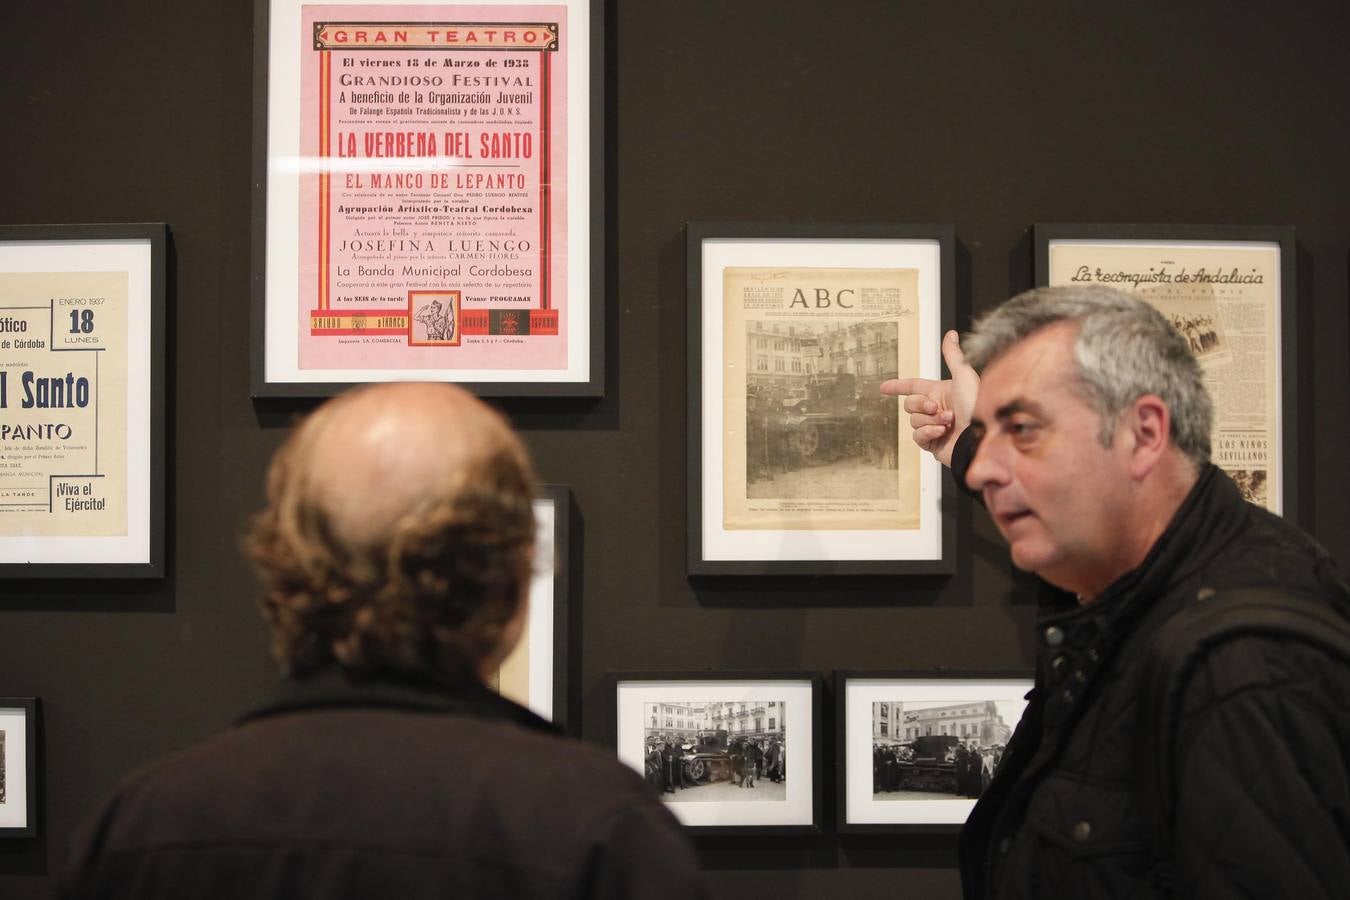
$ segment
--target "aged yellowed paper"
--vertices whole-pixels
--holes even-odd
[[[1162,242],[1111,244],[1066,241],[1052,243],[1049,250],[1049,280],[1051,285],[1102,284],[1133,292],[1159,309],[1182,333],[1202,367],[1214,404],[1213,461],[1233,478],[1249,501],[1279,513],[1282,495],[1279,420],[1280,287],[1278,246],[1261,244],[1227,246]]]
[[[126,272],[0,273],[0,536],[77,537],[127,535],[127,401],[128,277]]]
[[[788,530],[913,529],[919,527],[919,453],[911,441],[901,440],[896,402],[878,394],[883,379],[918,375],[918,269],[903,268],[726,267],[723,271],[723,441],[724,527],[729,530]]]

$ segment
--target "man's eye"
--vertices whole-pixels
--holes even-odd
[[[1019,422],[1016,421],[1008,423],[1007,430],[1014,440],[1023,441],[1029,440],[1034,438],[1039,430],[1039,424],[1032,422]]]

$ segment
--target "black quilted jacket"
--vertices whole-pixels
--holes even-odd
[[[965,898],[1089,898],[1140,897],[1346,898],[1350,887],[1350,668],[1309,646],[1266,637],[1243,637],[1227,642],[1205,657],[1184,696],[1177,748],[1175,832],[1163,866],[1152,866],[1151,792],[1139,783],[1139,748],[1164,737],[1139,731],[1154,728],[1140,690],[1142,659],[1162,623],[1195,600],[1201,590],[1241,586],[1291,588],[1319,596],[1346,616],[1350,595],[1326,552],[1300,530],[1242,499],[1231,479],[1212,466],[1205,471],[1170,526],[1138,569],[1124,576],[1092,604],[1051,615],[1039,623],[1036,686],[998,774],[975,808],[961,835],[960,856]]]

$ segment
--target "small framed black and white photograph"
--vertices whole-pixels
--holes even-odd
[[[940,463],[914,446],[895,397],[880,394],[881,385],[892,378],[942,378],[940,344],[943,331],[954,326],[954,233],[947,225],[693,223],[687,226],[688,358],[688,521],[687,570],[690,575],[939,575],[953,572],[955,534],[950,483]]]
[[[718,672],[714,673],[627,673],[611,675],[613,698],[613,742],[621,760],[643,775],[681,823],[694,830],[725,834],[808,833],[818,831],[821,801],[820,703],[821,679],[817,673]]]
[[[533,504],[536,522],[536,543],[525,630],[517,646],[503,662],[490,682],[501,694],[565,729],[568,724],[568,665],[569,523],[571,507],[571,489],[566,485],[546,484],[536,486]]]
[[[34,698],[0,698],[0,837],[31,837],[37,834],[37,774],[39,762],[37,747],[37,715],[38,701]]]
[[[835,680],[838,701],[837,732],[838,829],[843,832],[956,831],[962,824],[1000,766],[1003,752],[1024,711],[1033,679],[1009,673],[932,676],[912,673],[840,671]]]

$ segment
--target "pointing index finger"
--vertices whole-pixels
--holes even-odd
[[[905,396],[913,394],[928,394],[936,387],[938,383],[928,379],[918,378],[898,378],[884,381],[880,386],[880,391],[883,395],[896,396]]]

